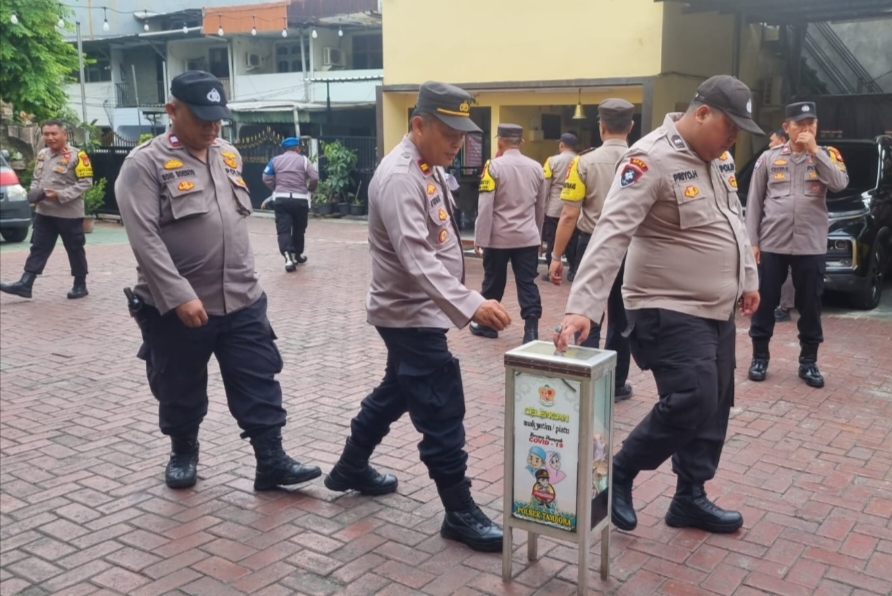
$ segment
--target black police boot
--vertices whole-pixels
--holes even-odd
[[[799,360],[799,367],[798,376],[805,381],[808,386],[821,389],[824,385],[824,379],[816,365],[818,346],[814,345],[801,344],[801,350]]]
[[[470,330],[473,335],[493,339],[498,338],[498,332],[494,329],[487,326],[481,325],[473,321],[470,325]]]
[[[708,499],[703,484],[690,484],[678,478],[676,492],[665,517],[667,525],[678,528],[691,527],[714,533],[733,533],[743,526],[743,516],[737,511],[723,510]]]
[[[281,432],[280,428],[275,428],[251,439],[257,463],[254,487],[256,491],[270,490],[277,487],[302,483],[321,476],[321,469],[316,466],[301,464],[290,457],[283,451]]]
[[[301,265],[306,263],[308,259],[305,255],[301,254],[302,255],[298,255],[295,253],[291,253],[292,259],[296,265]]]
[[[619,466],[614,458],[613,471],[613,480],[612,485],[613,489],[611,519],[614,525],[618,528],[625,531],[633,531],[637,526],[637,516],[633,506],[632,493],[633,482],[637,472],[627,470]]]
[[[633,394],[633,389],[631,385],[626,383],[621,387],[615,387],[614,403],[619,403],[619,402],[627,400],[631,398]]]
[[[338,462],[324,480],[325,486],[331,490],[341,492],[352,489],[366,495],[381,495],[390,493],[395,491],[398,485],[398,480],[394,475],[378,473],[369,463],[370,452],[356,445],[348,438],[343,452]]]
[[[474,550],[482,552],[498,552],[502,550],[503,542],[503,533],[502,528],[487,517],[479,508],[472,498],[470,491],[471,483],[469,479],[465,478],[459,483],[453,486],[445,488],[438,487],[438,492],[446,511],[440,532],[442,537],[464,543]]]
[[[770,357],[769,348],[769,342],[765,340],[753,340],[753,358],[748,373],[748,379],[758,382],[764,381],[766,377]]]
[[[36,274],[25,272],[19,281],[10,284],[6,283],[0,283],[0,291],[10,294],[17,295],[24,298],[32,298],[32,287],[36,278]]]
[[[538,317],[530,317],[525,320],[525,324],[523,340],[523,344],[533,341],[538,340]]]
[[[293,260],[292,253],[287,252],[283,254],[285,261],[285,268],[286,272],[295,272],[296,266]]]
[[[197,478],[197,465],[199,457],[198,429],[193,432],[185,435],[170,436],[172,449],[165,473],[165,482],[169,488],[187,488],[195,485]]]
[[[85,276],[75,276],[72,290],[68,292],[67,297],[69,299],[78,299],[87,296],[89,293],[87,289]]]

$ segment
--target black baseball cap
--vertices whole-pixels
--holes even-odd
[[[575,148],[578,143],[578,139],[576,135],[567,131],[560,136],[560,142],[569,148]]]
[[[702,82],[693,99],[723,112],[740,128],[754,134],[761,135],[765,134],[762,130],[752,119],[752,97],[750,89],[742,82],[736,78],[728,75],[716,75]]]
[[[463,132],[483,132],[470,118],[470,105],[473,101],[473,97],[461,88],[450,84],[433,81],[428,81],[420,86],[414,113],[424,113],[432,115],[451,128]]]
[[[171,95],[187,105],[196,118],[206,121],[217,121],[230,118],[231,113],[227,107],[227,100],[223,85],[217,77],[208,72],[197,70],[191,70],[180,74],[171,81]]]
[[[785,119],[788,120],[798,121],[810,118],[817,118],[816,104],[813,102],[798,102],[790,104],[785,107]]]

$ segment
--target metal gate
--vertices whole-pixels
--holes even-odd
[[[98,210],[100,214],[119,214],[114,187],[120,171],[127,156],[138,143],[117,137],[112,141],[117,144],[111,145],[102,145],[90,151],[89,155],[93,168],[93,179],[95,183],[104,177],[107,181],[104,206]]]
[[[257,134],[241,138],[235,141],[234,145],[242,156],[243,165],[242,170],[242,176],[248,187],[252,203],[255,209],[259,209],[262,201],[270,195],[271,191],[263,184],[262,173],[268,162],[275,156],[282,152],[280,144],[284,137],[268,127]]]

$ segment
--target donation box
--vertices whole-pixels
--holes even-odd
[[[601,531],[601,578],[609,577],[609,545],[611,493],[614,377],[616,361],[616,352],[573,346],[560,355],[551,342],[534,341],[505,353],[506,366],[503,581],[511,581],[513,528],[528,531],[528,558],[536,561],[538,534],[575,543],[578,547],[578,593],[587,594],[590,537]]]

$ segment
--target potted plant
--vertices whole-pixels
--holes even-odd
[[[337,141],[324,143],[323,150],[325,179],[320,182],[317,192],[323,202],[320,205],[320,214],[322,214],[325,203],[329,204],[328,209],[334,210],[333,204],[337,204],[339,213],[343,216],[349,215],[350,205],[347,200],[348,190],[352,184],[351,174],[357,163],[358,159],[356,151],[348,148]]]
[[[314,208],[318,214],[322,216],[329,215],[333,213],[332,190],[329,182],[327,179],[319,182],[316,190],[313,196]]]
[[[360,196],[361,182],[360,182],[359,186],[354,194],[350,207],[350,215],[355,216],[360,216],[364,215],[365,207]]]
[[[106,178],[101,178],[91,186],[84,195],[84,207],[85,215],[83,227],[85,233],[92,233],[95,221],[95,216],[99,209],[103,207],[105,202],[105,190],[107,182]]]

